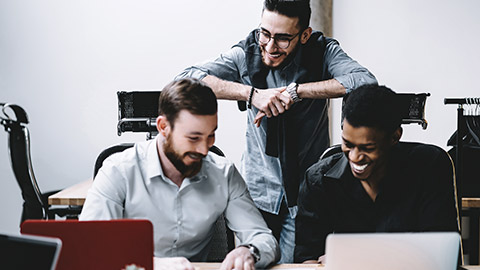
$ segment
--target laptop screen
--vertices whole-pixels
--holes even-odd
[[[5,235],[0,235],[0,268],[5,269],[40,269],[51,270],[55,269],[56,264],[62,244],[60,239],[47,237],[17,235],[19,236]]]
[[[327,237],[326,248],[326,270],[341,270],[348,269],[367,270],[384,269],[395,270],[399,269],[420,270],[453,270],[457,268],[457,262],[459,253],[460,235],[455,232],[423,232],[421,233],[383,233],[331,234]]]

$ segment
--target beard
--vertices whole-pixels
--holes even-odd
[[[184,177],[189,178],[197,174],[201,170],[202,164],[202,160],[193,163],[189,165],[187,165],[183,162],[183,158],[190,154],[199,155],[205,157],[204,155],[198,153],[192,152],[187,152],[182,155],[182,154],[177,153],[173,147],[173,143],[171,137],[172,136],[167,136],[166,140],[163,146],[163,150],[166,156],[174,166]]]
[[[282,69],[286,66],[290,64],[292,60],[295,56],[296,55],[298,50],[299,50],[300,44],[296,44],[295,47],[286,57],[278,66],[274,67],[271,66],[267,64],[265,53],[266,55],[267,53],[264,47],[260,45],[262,63],[269,68],[274,70],[278,70]]]

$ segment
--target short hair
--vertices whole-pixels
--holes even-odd
[[[346,119],[351,126],[358,127],[371,127],[376,128],[389,134],[393,134],[400,126],[402,122],[402,116],[399,99],[395,92],[386,86],[370,85],[363,86],[349,93],[344,99],[344,103],[342,111],[342,123]]]
[[[159,115],[164,115],[173,127],[175,121],[178,115],[181,110],[186,110],[195,115],[213,115],[217,113],[218,107],[216,97],[211,88],[201,81],[193,78],[184,78],[182,79],[173,81],[164,87],[159,97]]]
[[[299,18],[299,25],[302,31],[308,28],[310,20],[311,15],[311,11],[310,4],[309,0],[265,0],[262,13],[265,9],[272,12],[276,12],[282,15],[292,18]]]

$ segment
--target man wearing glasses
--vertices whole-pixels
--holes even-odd
[[[280,244],[281,256],[280,263],[292,262],[295,239],[295,220],[298,189],[306,169],[317,161],[324,150],[330,145],[328,125],[328,99],[339,97],[363,85],[376,84],[376,79],[370,72],[348,56],[340,47],[337,41],[323,36],[321,32],[314,31],[309,26],[311,11],[308,0],[265,0],[259,28],[253,31],[243,40],[215,60],[187,68],[178,77],[193,77],[201,79],[211,87],[219,99],[239,100],[239,109],[247,107],[246,149],[242,159],[241,171],[253,199]]]

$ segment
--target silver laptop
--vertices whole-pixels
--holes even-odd
[[[397,270],[456,270],[459,251],[460,239],[460,234],[453,232],[425,232],[423,233],[375,233],[353,234],[331,234],[327,237],[326,244],[326,270],[378,270],[382,269]]]
[[[62,244],[61,240],[57,238],[25,235],[8,235],[0,234],[0,269],[28,269],[51,270],[55,269],[59,256]]]

